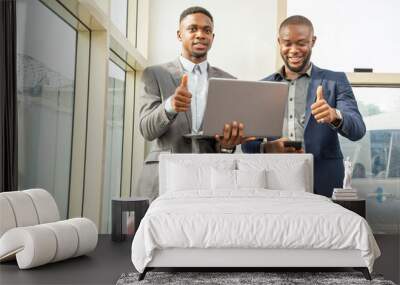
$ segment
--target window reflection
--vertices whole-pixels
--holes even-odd
[[[17,0],[17,86],[18,118],[18,178],[19,188],[23,189],[39,187],[45,189],[51,193],[57,204],[62,218],[66,218],[67,212],[69,193],[72,130],[74,95],[76,40],[76,31],[38,1]]]
[[[122,169],[122,156],[123,136],[125,85],[125,78],[126,72],[113,62],[109,60],[108,98],[107,103],[106,134],[106,150],[105,157],[104,180],[102,223],[102,228],[108,232],[111,232],[111,198],[120,196]]]
[[[127,34],[127,25],[128,5],[128,0],[112,0],[111,3],[111,19],[113,23],[122,33],[125,37]]]
[[[360,196],[367,199],[367,219],[375,233],[400,233],[400,88],[353,88],[358,104],[366,125],[366,134],[359,142],[352,142],[340,136],[341,144],[344,156],[349,156],[353,162],[353,181],[352,186],[358,190]]]

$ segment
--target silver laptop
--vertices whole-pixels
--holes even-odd
[[[185,135],[186,137],[201,138],[213,137],[217,134],[222,135],[224,123],[229,123],[233,121],[242,122],[245,126],[244,130],[245,136],[255,136],[260,138],[267,137],[281,137],[284,117],[288,94],[288,84],[283,82],[255,81],[247,81],[231,79],[223,79],[211,78],[209,81],[207,101],[203,122],[203,131],[199,134],[191,134]]]

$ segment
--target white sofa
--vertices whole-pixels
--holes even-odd
[[[54,199],[46,190],[40,189],[28,189],[30,190],[7,192],[0,193],[0,262],[16,259],[20,269],[26,269],[86,254],[94,249],[97,245],[98,233],[96,226],[92,221],[86,218],[74,218],[67,220],[59,221],[60,218],[58,208]]]

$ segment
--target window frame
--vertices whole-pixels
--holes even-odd
[[[104,233],[108,230],[101,226],[102,213],[103,178],[105,147],[105,120],[107,105],[107,97],[108,59],[112,60],[126,71],[124,104],[123,149],[121,187],[121,197],[129,197],[132,192],[143,160],[145,149],[145,143],[134,124],[138,117],[139,110],[136,101],[136,96],[139,86],[135,83],[139,81],[143,70],[147,65],[147,53],[149,21],[149,0],[128,0],[127,19],[127,32],[125,36],[112,22],[110,16],[111,5],[109,0],[39,0],[63,19],[76,27],[79,39],[76,52],[76,70],[74,115],[73,122],[73,134],[68,217],[87,216],[99,227],[99,233]]]

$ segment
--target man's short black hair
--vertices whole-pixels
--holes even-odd
[[[313,35],[314,31],[314,30],[312,22],[307,18],[301,15],[294,15],[285,19],[281,24],[279,28],[279,32],[285,27],[289,26],[290,25],[304,25],[309,27]]]
[[[213,23],[213,18],[210,12],[204,8],[202,7],[197,6],[193,6],[186,9],[181,13],[179,23],[181,23],[183,19],[187,16],[192,14],[201,13],[205,15],[210,18],[212,23]]]

